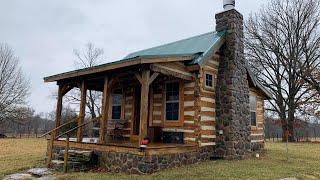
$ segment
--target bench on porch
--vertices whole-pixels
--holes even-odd
[[[128,120],[122,119],[112,119],[108,120],[106,135],[112,137],[113,140],[118,139],[124,140],[123,132],[125,129],[128,123]],[[91,129],[98,131],[100,130],[100,127],[94,127]]]
[[[122,119],[110,119],[109,121],[108,119],[107,130],[107,131],[106,135],[112,137],[113,140],[125,140],[125,137],[123,136],[123,132],[125,129],[128,123],[128,120]]]

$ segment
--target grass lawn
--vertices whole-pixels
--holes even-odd
[[[162,171],[158,173],[146,176],[135,176],[116,174],[79,173],[61,174],[58,175],[58,179],[78,179],[82,180],[93,179],[167,179],[173,180],[178,179],[277,179],[289,177],[296,177],[300,179],[320,179],[320,144],[303,143],[297,144],[289,144],[289,161],[286,160],[285,148],[285,144],[279,143],[267,143],[266,148],[267,152],[262,158],[237,161],[210,161],[188,166]],[[0,140],[1,149],[0,152],[0,178],[2,177],[1,174],[5,174],[23,169],[40,165],[43,161],[46,144],[44,140],[28,139],[23,140],[17,139],[15,140]],[[15,145],[15,148],[8,145]]]
[[[37,139],[31,138],[33,139],[0,139],[0,179],[2,179],[5,174],[13,173],[22,170],[43,165],[44,161],[45,154],[46,148],[46,140],[42,139]]]

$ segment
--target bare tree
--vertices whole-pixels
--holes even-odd
[[[104,53],[103,49],[95,47],[95,45],[90,42],[86,44],[85,48],[81,50],[77,49],[74,50],[74,53],[77,59],[75,62],[75,67],[79,69],[84,68],[89,68],[97,65],[101,63],[102,61],[103,53]],[[89,90],[87,94],[87,101],[86,105],[92,118],[93,118],[97,117],[97,113],[99,117],[100,115],[101,103],[101,96],[102,96],[101,92],[93,91],[94,90]],[[80,91],[78,90],[74,90],[69,93],[65,96],[68,102],[74,104],[79,104],[80,100]]]
[[[246,24],[246,53],[252,68],[259,79],[270,91],[273,95],[273,99],[269,101],[270,108],[268,110],[276,112],[281,119],[283,132],[283,140],[294,141],[294,124],[295,116],[300,106],[309,100],[315,97],[316,93],[312,92],[313,87],[306,86],[304,78],[300,76],[314,61],[314,54],[310,55],[311,50],[315,48],[313,43],[315,35],[315,30],[319,20],[319,0],[313,0],[307,1],[301,0],[272,0],[269,4],[258,13],[250,17]],[[309,57],[308,63],[305,63]]]
[[[14,54],[13,50],[9,46],[5,44],[0,44],[0,123],[7,120],[14,120],[21,116],[23,109],[22,107],[26,104],[26,99],[29,93],[29,81],[25,77],[20,67],[18,58]]]

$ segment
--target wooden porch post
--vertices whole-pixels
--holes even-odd
[[[153,76],[150,76],[150,70],[143,70],[141,77],[139,74],[135,74],[136,77],[139,81],[141,85],[141,96],[140,115],[140,120],[139,139],[139,145],[141,145],[142,140],[147,136],[148,124],[148,117],[149,93],[149,87],[154,80],[158,77],[159,73],[156,72],[151,75]]]
[[[108,86],[109,80],[107,76],[106,75],[104,82],[104,86],[102,102],[102,118],[100,118],[100,127],[99,138],[99,142],[100,144],[104,144],[106,143],[106,139],[105,137],[107,129],[108,119],[109,100],[109,96],[110,90],[109,92],[110,87]]]
[[[59,85],[58,89],[58,93],[56,109],[55,126],[55,128],[59,127],[61,124],[61,116],[62,110],[63,92],[63,86],[61,85]],[[47,166],[49,167],[52,160],[52,151],[55,138],[56,139],[58,130],[56,130],[52,132],[51,135],[49,143],[50,143],[48,149],[48,153]]]
[[[81,84],[81,88],[80,86],[81,92],[81,96],[80,109],[78,122],[78,126],[79,126],[84,123],[85,114],[86,102],[87,89],[87,85],[85,81],[83,80]],[[79,129],[78,127],[77,134],[77,142],[82,142],[83,134],[84,127],[80,127]]]
[[[149,84],[150,72],[149,70],[145,70],[142,72],[141,81],[141,98],[140,121],[139,140],[139,145],[140,145],[142,141],[147,135],[148,114],[148,109],[149,91]]]
[[[63,86],[61,85],[59,85],[58,92],[57,102],[56,109],[55,127],[56,128],[60,126],[61,124],[61,116],[62,110],[63,94]],[[56,138],[57,134],[57,131],[54,131],[53,133],[53,137]]]

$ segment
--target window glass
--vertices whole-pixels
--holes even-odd
[[[251,126],[256,126],[256,97],[254,96],[250,96],[249,100],[250,102],[250,110],[251,122]]]
[[[121,119],[121,110],[122,100],[123,96],[121,90],[115,90],[113,94],[112,95],[112,119]]]
[[[166,120],[171,121],[175,121],[179,120],[179,82],[175,82],[171,83],[167,83],[166,86]]]
[[[205,85],[208,87],[213,87],[213,75],[209,74],[205,74],[206,78],[205,79]]]

